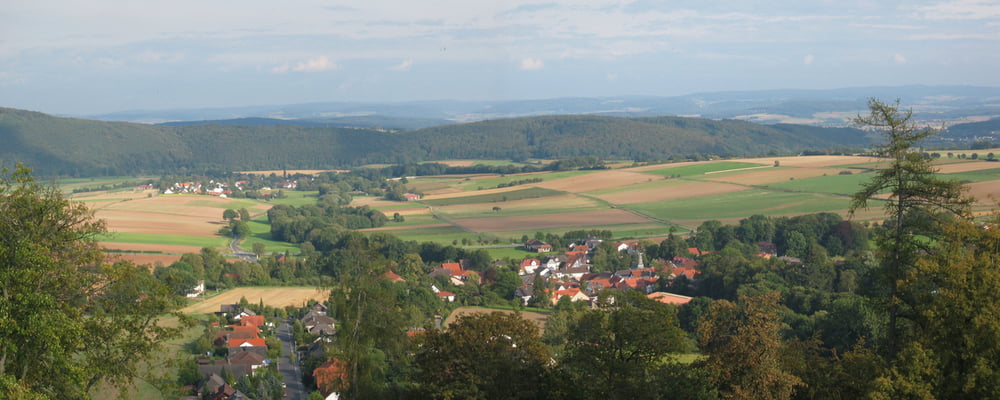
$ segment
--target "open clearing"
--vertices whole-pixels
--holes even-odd
[[[726,173],[705,177],[705,179],[721,182],[728,182],[749,185],[763,185],[772,183],[789,181],[791,179],[800,179],[836,175],[843,169],[822,168],[814,167],[784,167],[772,168]]]
[[[444,322],[445,329],[447,329],[457,318],[461,316],[481,314],[490,314],[496,312],[506,314],[512,314],[515,312],[511,310],[494,309],[477,307],[459,307],[450,313]],[[533,322],[537,324],[541,332],[544,332],[547,316],[548,315],[540,313],[527,311],[522,311],[520,312],[522,319]]]
[[[639,190],[625,191],[595,196],[601,199],[614,204],[633,204],[666,201],[722,194],[736,192],[749,189],[747,187],[723,182],[695,182],[673,181],[672,182],[683,182],[663,188],[651,188]]]
[[[623,170],[609,170],[588,174],[531,184],[535,186],[574,193],[578,193],[624,186],[630,185],[642,182],[665,179],[661,176]]]
[[[329,296],[329,290],[322,290],[314,288],[300,287],[276,287],[268,288],[244,287],[230,290],[210,298],[202,300],[181,310],[181,312],[192,314],[214,313],[220,310],[220,305],[239,303],[241,298],[245,297],[249,303],[258,304],[261,300],[266,305],[278,308],[282,308],[290,305],[295,306],[302,306],[309,300],[326,301]]]
[[[781,166],[808,167],[828,167],[870,162],[875,161],[875,159],[867,156],[849,156],[827,155],[820,155],[818,156],[800,156],[782,157],[766,158],[736,159],[731,161],[738,161],[751,163],[768,164],[773,165],[774,161],[778,161]]]
[[[1000,163],[994,162],[984,162],[972,162],[954,163],[942,165],[937,165],[938,173],[946,174],[957,173],[990,169],[1000,168]]]
[[[475,232],[513,231],[527,227],[538,228],[553,228],[638,223],[645,223],[652,222],[648,219],[620,209],[603,210],[565,213],[556,214],[489,218],[472,218],[452,221],[458,225]]]

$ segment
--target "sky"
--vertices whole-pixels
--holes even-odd
[[[1000,86],[1000,1],[970,0],[778,0],[774,1],[650,0],[445,0],[285,1],[263,0],[35,0],[5,1],[0,6],[0,106],[64,115],[87,115],[117,111],[333,102],[395,102],[421,100],[501,100],[638,95],[671,96],[703,92],[772,89],[825,89],[862,86],[943,85]]]

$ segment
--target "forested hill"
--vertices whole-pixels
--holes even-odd
[[[463,158],[523,159],[532,158],[560,158],[589,155],[603,158],[653,160],[694,155],[746,156],[863,147],[869,143],[859,130],[791,125],[761,125],[741,121],[667,117],[634,119],[594,116],[553,116],[507,119],[441,126],[394,133],[365,129],[284,125],[264,125],[250,126],[207,124],[180,126],[160,126],[54,117],[36,112],[0,108],[0,163],[7,168],[21,161],[43,175],[92,176],[183,171],[294,168],[343,168],[369,163],[398,163]]]

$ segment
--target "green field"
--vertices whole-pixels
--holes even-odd
[[[273,199],[263,203],[274,205],[280,205],[299,206],[316,204],[318,197],[318,191],[303,191],[287,190],[283,192],[286,197],[279,199]]]
[[[478,235],[467,232],[457,227],[451,226],[445,227],[436,227],[418,228],[395,231],[390,232],[404,241],[433,242],[443,244],[451,244],[455,241],[460,241],[465,238],[475,241],[479,237],[493,239],[488,235]]]
[[[483,189],[490,189],[495,188],[499,185],[517,181],[532,179],[542,179],[542,181],[548,181],[565,178],[593,173],[598,171],[563,171],[559,172],[537,173],[500,176],[463,181],[459,188],[468,191]]]
[[[708,173],[732,170],[748,168],[765,167],[764,165],[752,163],[729,161],[721,161],[717,162],[703,163],[675,167],[671,167],[645,172],[647,173],[666,176],[672,176],[687,177],[699,175],[703,175]]]
[[[861,185],[871,180],[875,173],[855,173],[850,175],[833,175],[799,179],[772,183],[768,184],[767,187],[786,189],[794,191],[847,195],[851,195],[861,189]]]
[[[227,247],[229,243],[229,238],[220,236],[216,237],[164,234],[118,232],[116,233],[108,233],[97,237],[97,241],[116,243],[158,244],[167,245],[178,245],[202,247]]]
[[[997,168],[980,170],[949,174],[941,174],[942,177],[956,179],[962,182],[980,182],[994,180],[1000,180],[1000,163]]]
[[[630,209],[662,220],[705,220],[731,218],[744,218],[755,214],[770,215],[799,214],[843,210],[849,207],[849,198],[815,193],[796,193],[756,189],[751,189],[731,193],[663,202],[645,203],[626,205],[622,208]]]
[[[490,203],[495,203],[518,200],[562,195],[565,192],[542,188],[532,187],[529,188],[504,192],[460,197],[429,200],[421,200],[420,203],[435,206],[441,206],[467,204]]]
[[[265,253],[283,253],[287,252],[291,254],[297,254],[299,251],[299,247],[293,244],[285,242],[271,240],[270,225],[268,224],[266,215],[252,220],[247,224],[253,234],[241,241],[239,245],[244,251],[252,251],[253,243],[263,243],[266,247]]]

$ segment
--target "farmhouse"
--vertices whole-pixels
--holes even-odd
[[[548,252],[552,251],[552,246],[544,242],[537,239],[531,239],[524,243],[525,249],[529,251],[541,253]]]

